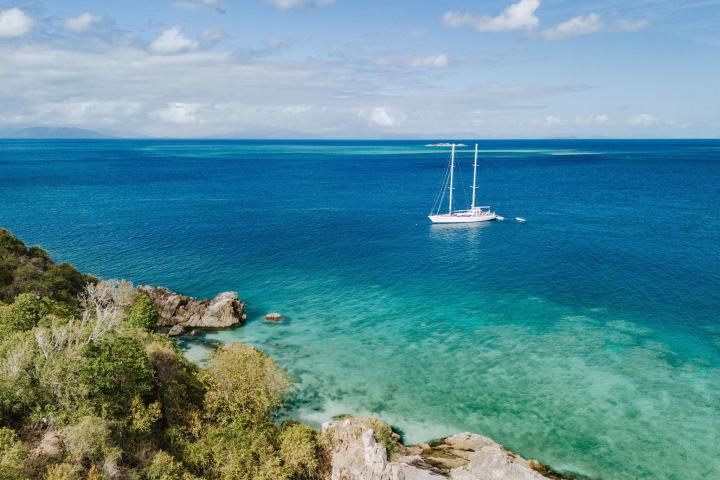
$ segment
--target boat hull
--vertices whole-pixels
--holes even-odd
[[[496,214],[480,215],[452,215],[444,214],[442,215],[429,215],[428,217],[432,223],[446,224],[461,223],[475,223],[496,220]]]

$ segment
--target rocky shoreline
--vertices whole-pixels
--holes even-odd
[[[328,440],[330,480],[438,480],[442,479],[465,480],[521,480],[562,479],[567,478],[535,460],[527,460],[508,450],[487,437],[471,433],[459,433],[430,444],[404,446],[387,422],[372,418],[365,419],[348,417],[323,424],[322,431]],[[137,290],[148,295],[159,314],[158,324],[169,336],[177,336],[199,329],[223,329],[243,325],[247,318],[244,308],[246,304],[239,299],[237,292],[222,292],[210,300],[202,300],[178,294],[166,288],[140,285]]]
[[[322,430],[330,439],[331,480],[439,480],[443,479],[464,480],[535,480],[568,478],[554,472],[548,467],[534,460],[527,460],[508,450],[487,437],[470,433],[459,433],[433,443],[404,446],[387,423],[374,418],[366,419],[351,417],[323,424]]]
[[[244,302],[238,299],[238,293],[229,291],[220,293],[210,300],[199,300],[195,298],[178,294],[166,288],[144,285],[137,286],[138,293],[146,293],[159,313],[158,327],[167,329],[168,335],[173,336],[181,335],[192,329],[213,329],[228,328],[243,325],[247,318],[244,308]]]

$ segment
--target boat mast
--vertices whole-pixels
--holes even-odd
[[[475,144],[474,163],[473,177],[472,196],[471,210],[474,210],[476,201],[476,178],[477,170],[478,148],[478,144]]]
[[[452,214],[453,200],[453,196],[454,166],[455,144],[451,144],[451,168],[450,173],[449,196],[449,207],[448,214]]]

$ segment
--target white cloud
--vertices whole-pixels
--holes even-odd
[[[200,116],[203,105],[197,104],[184,103],[178,102],[170,103],[165,107],[154,112],[154,116],[162,121],[182,125],[186,125],[199,123],[201,121]]]
[[[603,31],[613,31],[634,32],[645,28],[649,23],[645,20],[636,21],[623,19],[616,20],[611,26],[605,27],[601,16],[595,13],[583,16],[576,16],[554,27],[542,32],[542,36],[547,40],[557,40],[576,35],[597,33]]]
[[[452,11],[447,11],[443,17],[444,26],[452,27],[469,26],[480,32],[494,32],[507,31],[519,29],[533,29],[540,23],[534,12],[540,7],[540,0],[519,0],[518,2],[509,6],[499,15],[494,17],[486,16],[479,16],[467,13],[463,13]]]
[[[446,68],[449,64],[449,57],[445,54],[433,54],[433,55],[413,57],[391,56],[387,56],[379,57],[376,61],[376,65],[383,66],[389,66],[400,67],[404,69],[412,68],[415,69],[437,69]]]
[[[580,16],[574,17],[550,29],[546,30],[542,33],[543,37],[548,40],[556,40],[576,35],[595,33],[600,31],[603,27],[602,18],[597,13],[592,13],[586,16]]]
[[[327,6],[335,2],[332,0],[266,0],[271,4],[277,8],[283,10],[287,10],[297,8],[322,7]]]
[[[632,115],[627,119],[627,123],[634,127],[650,127],[658,125],[660,121],[656,116],[646,113],[639,113],[641,114]]]
[[[449,88],[429,89],[426,82],[415,82],[418,73],[409,67],[386,72],[353,63],[324,62],[316,59],[292,62],[248,59],[230,51],[198,49],[182,55],[158,55],[131,45],[109,44],[75,51],[55,45],[0,43],[0,75],[3,87],[0,91],[0,124],[19,125],[75,126],[90,129],[99,128],[122,135],[193,137],[239,133],[246,136],[271,136],[277,131],[286,136],[311,136],[329,138],[404,136],[454,137],[460,135],[533,135],[541,125],[529,125],[525,131],[508,122],[519,115],[525,118],[528,110],[547,105],[551,98],[581,91],[587,87],[522,84],[478,84],[466,89]],[[485,111],[483,129],[478,129],[476,109]]]
[[[216,28],[209,28],[204,30],[200,34],[200,38],[204,45],[213,44],[225,37],[225,33],[224,30]]]
[[[385,107],[377,107],[370,109],[364,109],[359,112],[359,115],[367,120],[372,126],[385,127],[395,127],[401,125],[405,120],[405,115],[401,112],[392,111]]]
[[[162,54],[173,54],[190,51],[197,49],[199,45],[198,42],[184,35],[180,27],[175,26],[165,31],[155,40],[150,45],[150,50],[155,53]]]
[[[449,62],[448,58],[446,54],[440,54],[436,55],[431,55],[423,57],[419,57],[412,59],[411,66],[418,68],[443,68],[447,67]]]
[[[66,19],[64,23],[65,28],[74,32],[79,33],[86,32],[93,28],[94,26],[102,21],[102,17],[90,14],[86,12],[76,17],[71,17]]]
[[[604,124],[608,122],[610,118],[607,114],[597,114],[599,115],[583,116],[579,116],[575,118],[575,123],[579,125],[589,125]]]
[[[561,118],[555,116],[549,115],[551,116],[546,116],[544,119],[544,124],[547,126],[556,126],[563,125],[564,123]]]
[[[629,32],[633,32],[638,31],[648,26],[648,20],[640,20],[636,21],[624,19],[618,19],[614,24],[615,29],[620,31]]]
[[[115,118],[126,118],[140,113],[142,109],[142,104],[138,102],[95,99],[90,99],[86,100],[74,101],[51,102],[43,105],[36,113],[38,117],[36,121],[41,121],[46,118],[50,119],[60,117],[64,119],[63,123],[72,125],[89,123],[95,125],[112,124]]]
[[[213,9],[220,13],[226,13],[224,2],[224,0],[178,0],[173,5],[178,8],[189,10],[198,10],[202,8],[208,8]]]
[[[34,22],[32,18],[31,18],[18,8],[11,8],[11,9],[0,11],[0,38],[12,38],[21,37],[28,33],[32,29]]]
[[[289,105],[281,108],[281,112],[285,114],[292,115],[300,115],[309,112],[313,110],[313,106],[309,105]]]

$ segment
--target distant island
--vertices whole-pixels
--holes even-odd
[[[98,139],[113,138],[112,136],[95,131],[86,129],[71,127],[25,127],[27,128],[7,129],[0,129],[0,138],[5,139]]]

